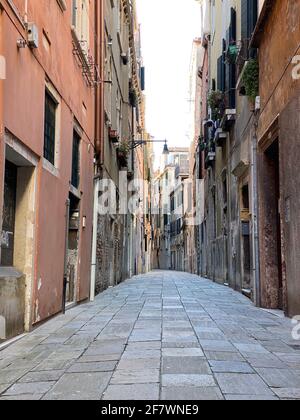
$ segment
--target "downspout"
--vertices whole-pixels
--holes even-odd
[[[257,141],[258,143],[257,134],[258,124],[256,115],[254,113],[254,132],[252,140],[252,225],[252,239],[253,257],[254,255],[253,262],[254,290],[254,302],[257,307],[261,307],[261,299],[260,276],[260,264],[259,241],[258,211],[258,182],[257,159],[257,154],[258,150]]]
[[[102,167],[104,159],[104,155],[103,151],[104,147],[104,137],[103,133],[104,127],[104,109],[103,105],[104,101],[103,91],[104,87],[103,52],[104,39],[103,34],[103,30],[104,26],[103,21],[103,0],[95,2],[95,25],[96,35],[94,44],[96,65],[99,69],[99,80],[96,86],[95,93],[95,113],[94,115],[95,125],[94,129],[95,133],[95,161],[94,194],[93,217],[92,251],[91,264],[90,293],[90,300],[94,301],[95,297],[96,277],[97,255],[97,243],[98,221],[98,205],[99,187],[101,174],[98,171],[98,158],[100,163],[100,167]]]
[[[94,301],[95,299],[96,277],[97,255],[97,243],[98,221],[98,205],[99,187],[100,179],[98,178],[94,180],[94,197],[93,220],[93,228],[92,247],[92,251],[91,274],[90,297],[90,301]]]
[[[0,192],[0,231],[2,231],[2,221],[3,205],[4,173],[5,163],[4,165],[5,159],[4,124],[3,105],[4,97],[3,99],[4,91],[5,67],[4,46],[3,37],[4,36],[3,31],[3,24],[2,20],[3,12],[2,6],[0,3],[0,66],[4,67],[0,69],[0,181],[1,185]],[[0,248],[0,258],[1,256],[1,246]]]
[[[67,198],[65,206],[66,210],[65,219],[65,247],[64,268],[63,288],[62,299],[62,313],[65,314],[66,310],[66,295],[68,280],[68,259],[69,239],[69,230],[70,210],[70,200],[68,199]]]
[[[104,27],[104,0],[99,1],[95,2],[95,26],[96,34],[94,46],[95,50],[96,64],[99,70],[99,80],[96,87],[95,102],[95,141],[96,157],[98,161],[100,168],[102,168],[104,161],[104,88],[105,84],[104,77],[104,50],[105,46]]]
[[[28,0],[24,0],[24,23],[27,28],[28,22]]]
[[[132,227],[131,243],[132,253],[132,259],[131,264],[133,264],[133,270],[131,268],[131,273],[133,272],[135,276],[136,274],[137,276],[137,271],[136,250],[136,246],[135,242],[133,245],[133,241],[134,233],[136,234],[136,232],[134,232],[134,228],[136,228],[137,224],[136,216],[132,214],[132,222],[133,220]],[[132,143],[134,146],[135,136],[135,116],[134,107],[132,107]],[[132,151],[132,169],[135,179],[135,148],[133,148]]]

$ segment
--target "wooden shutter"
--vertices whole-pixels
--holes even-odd
[[[241,0],[241,24],[242,40],[246,40],[248,37],[248,0]]]
[[[236,42],[237,36],[236,13],[235,9],[233,8],[231,8],[231,20],[229,34],[229,42],[232,43]]]
[[[248,34],[249,38],[251,38],[257,22],[258,14],[258,1],[256,0],[248,0]]]

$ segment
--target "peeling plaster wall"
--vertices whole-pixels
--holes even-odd
[[[17,234],[15,239],[14,260],[14,264],[17,269],[24,273],[26,290],[25,299],[25,328],[28,332],[30,328],[32,320],[31,312],[32,304],[32,296],[34,276],[34,271],[33,266],[34,260],[35,238],[36,221],[35,210],[36,178],[35,168],[29,167],[31,168],[18,168],[17,193],[17,201],[18,205],[16,213],[16,221],[15,230]]]
[[[282,239],[284,247],[283,262],[287,284],[287,296],[283,298],[287,300],[287,309],[290,316],[299,315],[300,311],[300,249],[299,245],[300,239],[300,198],[299,194],[300,178],[300,121],[299,117],[300,113],[300,90],[299,92],[282,113],[279,119],[281,150],[280,154],[281,192],[281,202],[282,224],[283,228]]]
[[[25,295],[25,277],[21,274],[12,269],[0,269],[0,316],[3,323],[4,319],[5,329],[5,335],[2,339],[8,339],[18,335],[24,332]],[[1,343],[1,336],[0,341]]]
[[[278,253],[276,241],[274,241],[274,211],[271,206],[272,198],[270,188],[270,182],[272,175],[272,168],[268,168],[264,152],[276,138],[273,131],[274,122],[278,118],[277,134],[279,141],[280,205],[282,230],[281,235],[282,241],[283,307],[289,315],[295,315],[300,313],[299,270],[299,196],[299,113],[300,79],[292,77],[294,68],[293,57],[300,54],[300,25],[300,5],[299,1],[275,0],[274,5],[263,29],[261,36],[259,48],[261,111],[259,122],[258,144],[259,148],[259,198],[261,277],[262,305],[269,307],[278,307]],[[283,32],[282,28],[289,28]]]
[[[4,2],[5,10],[1,18],[1,26],[5,35],[5,43],[2,50],[7,59],[7,78],[4,83],[4,126],[38,158],[36,173],[37,178],[36,189],[36,227],[34,243],[32,245],[32,231],[27,231],[26,247],[34,246],[32,269],[34,273],[32,288],[32,306],[27,317],[28,321],[32,316],[32,323],[40,322],[61,311],[63,284],[65,244],[65,225],[66,201],[69,196],[72,161],[72,144],[75,119],[83,131],[80,154],[81,158],[81,184],[79,190],[81,197],[81,215],[86,217],[85,229],[81,217],[78,267],[79,279],[77,291],[77,301],[85,300],[89,295],[91,248],[93,187],[94,97],[94,90],[89,87],[83,77],[82,71],[73,54],[71,27],[72,19],[72,0],[66,0],[67,11],[62,11],[57,1],[40,0],[28,2],[28,19],[37,25],[39,33],[39,48],[35,50],[28,48],[18,50],[16,42],[21,37],[26,37],[25,30],[10,7]],[[58,153],[58,161],[55,170],[43,161],[44,116],[44,100],[46,83],[51,84],[57,93],[60,103],[59,137],[57,145]],[[1,138],[0,151],[0,204],[2,210],[3,158],[3,144]],[[24,1],[13,0],[20,16],[24,16]],[[94,27],[90,24],[90,51],[94,56]],[[90,2],[90,21],[94,20],[94,2]],[[24,266],[25,272],[30,264],[29,259]],[[28,303],[31,295],[28,285]]]

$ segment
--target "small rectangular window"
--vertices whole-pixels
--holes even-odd
[[[55,151],[56,129],[56,117],[57,103],[46,89],[45,98],[45,109],[44,132],[44,158],[50,162],[53,166],[55,163]]]
[[[76,188],[77,189],[79,188],[80,180],[80,143],[81,139],[78,133],[74,130],[73,137],[73,142],[72,163],[72,177],[71,182],[72,186]]]

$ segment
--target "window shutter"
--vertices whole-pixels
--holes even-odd
[[[246,40],[248,37],[248,0],[241,0],[241,26],[242,36],[242,40]]]
[[[231,8],[231,20],[229,34],[229,42],[231,43],[235,43],[236,41],[237,35],[236,20],[236,12],[234,8]]]
[[[222,91],[225,92],[226,90],[226,76],[227,74],[226,67],[227,69],[226,62],[227,44],[225,39],[223,39],[222,44],[223,57],[222,64]]]
[[[250,39],[252,35],[256,25],[258,16],[258,1],[256,0],[248,0],[249,5],[248,6],[248,36]]]
[[[217,62],[218,70],[217,87],[218,90],[221,91],[222,91],[222,70],[223,56],[220,56],[218,59],[218,64]]]
[[[141,67],[140,75],[141,77],[141,90],[144,91],[145,89],[145,67]]]
[[[236,68],[235,64],[230,64],[229,67],[229,108],[231,109],[235,109],[236,107]]]

